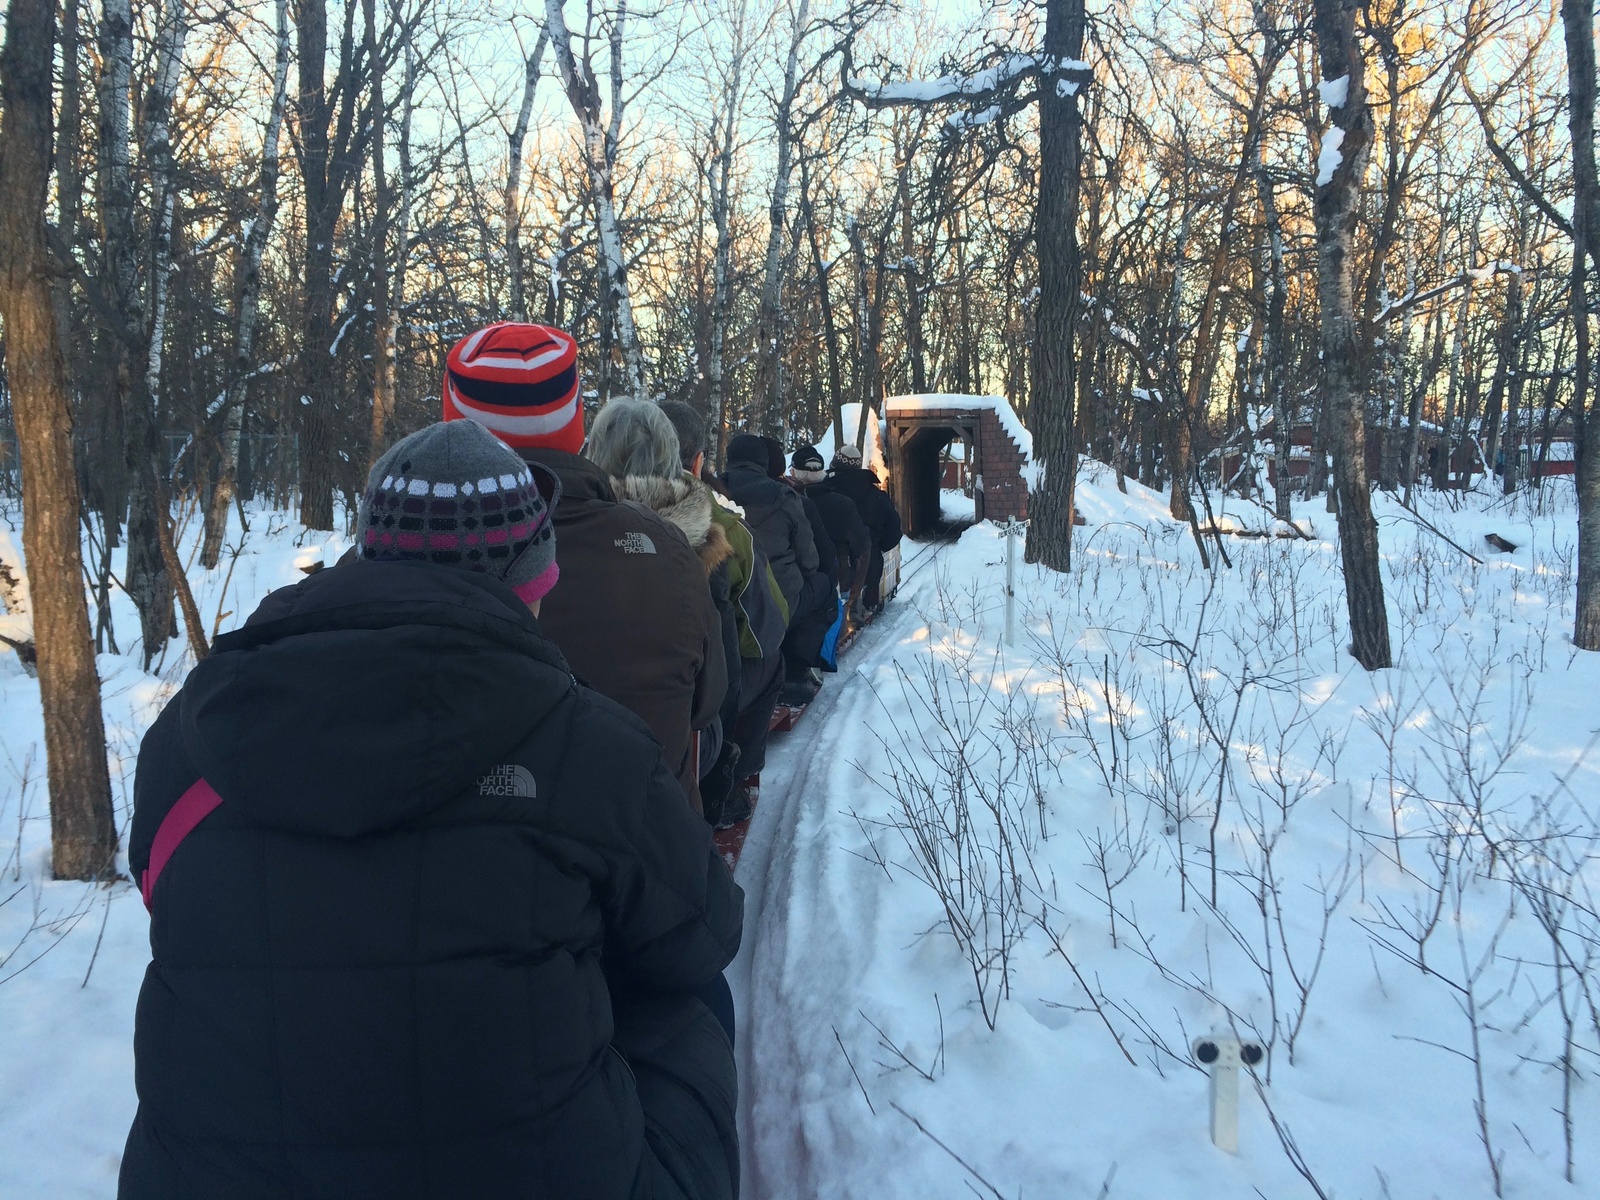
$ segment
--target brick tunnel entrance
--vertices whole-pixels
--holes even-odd
[[[971,428],[917,424],[908,428],[905,437],[898,444],[891,484],[907,535],[914,538],[940,532],[946,524],[941,509],[942,458],[945,448],[958,438],[965,441],[970,462],[973,439]],[[980,502],[975,490],[975,506]]]
[[[937,536],[948,528],[939,508],[943,450],[958,438],[966,444],[966,461],[972,474],[975,520],[1001,520],[1027,517],[1027,489],[1024,476],[1032,443],[1003,398],[927,395],[889,398],[885,406],[888,437],[884,450],[891,494],[900,512],[908,537]]]

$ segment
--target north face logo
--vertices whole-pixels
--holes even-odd
[[[637,532],[630,532],[615,541],[615,546],[627,554],[656,554],[657,550],[649,535]]]
[[[503,764],[496,767],[478,782],[478,793],[483,796],[536,797],[537,793],[535,780],[528,768],[515,764]]]

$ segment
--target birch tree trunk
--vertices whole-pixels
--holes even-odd
[[[776,167],[769,209],[769,228],[757,329],[757,368],[751,423],[753,428],[765,428],[771,412],[775,412],[780,401],[781,379],[782,300],[785,226],[795,138],[791,115],[798,88],[798,67],[800,48],[809,30],[810,0],[798,0],[785,65],[784,80],[775,115],[776,131]]]
[[[844,401],[839,337],[832,304],[830,282],[831,264],[824,259],[820,236],[816,225],[808,158],[802,153],[800,161],[800,195],[801,217],[805,224],[817,285],[820,317],[827,356],[830,397],[836,446],[844,445],[843,410]]]
[[[1344,103],[1330,109],[1334,121],[1323,134],[1314,210],[1318,249],[1318,293],[1321,312],[1322,386],[1332,436],[1340,545],[1354,657],[1369,671],[1391,666],[1389,634],[1380,568],[1377,526],[1372,510],[1365,463],[1364,395],[1361,353],[1354,309],[1354,235],[1360,200],[1360,186],[1373,140],[1373,122],[1366,95],[1363,58],[1355,34],[1356,0],[1316,0],[1314,22],[1324,80],[1347,80]]]
[[[614,199],[614,171],[622,114],[622,52],[627,3],[619,4],[610,30],[611,78],[611,110],[609,123],[603,121],[599,84],[587,55],[581,61],[575,56],[571,35],[563,16],[563,0],[546,0],[546,27],[565,90],[582,133],[586,169],[595,210],[602,271],[615,316],[617,339],[620,345],[628,389],[634,398],[647,399],[650,395],[648,374],[632,309],[625,256]]]
[[[288,0],[275,0],[275,53],[271,105],[263,141],[257,208],[249,223],[237,267],[240,278],[237,323],[231,382],[223,397],[223,434],[218,474],[207,513],[201,560],[207,570],[217,568],[228,521],[228,512],[236,496],[239,455],[262,285],[260,264],[278,210],[277,187],[280,169],[280,139],[287,101],[287,80],[290,52]]]
[[[144,106],[144,161],[150,177],[152,194],[149,324],[143,395],[153,437],[152,488],[156,543],[168,585],[181,605],[189,643],[197,661],[210,652],[199,613],[176,547],[166,457],[161,448],[160,433],[163,427],[161,382],[167,321],[173,220],[176,202],[175,163],[171,143],[171,121],[187,35],[184,0],[164,0],[156,47],[156,74]],[[152,646],[145,644],[146,663],[150,661]],[[164,603],[170,615],[171,598]]]
[[[158,433],[147,384],[147,364],[135,349],[141,345],[148,351],[147,309],[140,294],[138,256],[134,219],[135,193],[131,165],[132,130],[130,113],[133,58],[132,10],[127,0],[105,0],[98,39],[101,65],[98,89],[98,182],[103,244],[101,288],[115,313],[102,316],[102,342],[105,364],[120,416],[126,469],[128,473],[127,556],[123,581],[140,615],[144,666],[148,665],[173,631],[172,588],[160,550],[157,501]]]
[[[745,37],[746,0],[740,0],[732,32],[732,53],[721,101],[722,110],[712,123],[712,158],[709,174],[711,215],[716,236],[714,255],[710,340],[707,374],[710,413],[716,428],[726,428],[728,415],[726,388],[726,343],[731,301],[733,267],[732,214],[732,173],[746,48]]]
[[[520,230],[522,214],[521,191],[526,139],[543,58],[549,39],[547,31],[541,26],[534,50],[526,60],[524,76],[524,88],[516,124],[508,139],[508,167],[505,194],[505,221],[509,300],[508,308],[511,319],[518,322],[527,321],[524,269]]]
[[[1262,152],[1263,139],[1256,139],[1256,185],[1263,218],[1267,264],[1263,273],[1264,313],[1261,350],[1264,402],[1271,412],[1276,429],[1274,511],[1279,520],[1291,520],[1293,419],[1286,398],[1285,375],[1285,316],[1288,290],[1285,266],[1282,227],[1273,187]]]
[[[1596,95],[1593,0],[1562,0],[1561,9],[1568,57],[1569,125],[1573,156],[1574,200],[1573,226],[1574,234],[1572,304],[1578,344],[1578,374],[1573,407],[1577,446],[1576,484],[1578,504],[1578,568],[1574,643],[1581,649],[1600,650],[1600,404],[1595,401],[1587,300],[1589,265],[1600,260],[1600,182],[1597,178],[1594,144],[1594,111]]]
[[[145,370],[145,386],[156,428],[160,429],[161,372],[163,360],[171,254],[172,228],[175,203],[175,164],[171,143],[171,120],[187,34],[184,0],[164,0],[157,44],[155,78],[145,103],[144,157],[153,192],[149,347]],[[160,472],[164,478],[166,466],[163,461]]]
[[[47,760],[52,842],[52,871],[56,878],[89,880],[115,877],[118,841],[111,799],[99,686],[89,625],[78,529],[80,498],[74,461],[71,408],[61,353],[45,239],[45,211],[50,170],[55,13],[53,0],[11,0],[6,17],[6,41],[0,56],[0,143],[6,150],[0,157],[0,316],[5,323],[7,380],[22,460],[24,547],[28,567]]]

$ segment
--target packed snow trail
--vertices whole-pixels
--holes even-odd
[[[746,892],[745,931],[740,953],[727,972],[737,1008],[742,1166],[741,1196],[748,1200],[819,1195],[799,1117],[799,1084],[816,1065],[808,1065],[792,1032],[807,1009],[807,996],[850,991],[870,962],[865,944],[849,939],[836,916],[838,896],[827,884],[831,844],[827,830],[837,794],[829,779],[835,771],[856,772],[854,763],[838,759],[842,731],[860,728],[877,697],[864,682],[865,668],[892,650],[921,619],[910,599],[948,544],[929,542],[904,558],[898,594],[862,633],[792,733],[772,737],[763,774],[761,800],[739,860],[736,878]],[[819,944],[835,947],[833,979],[795,978],[795,971]],[[856,910],[853,921],[870,923],[870,914]],[[811,1017],[826,1023],[821,1007]]]

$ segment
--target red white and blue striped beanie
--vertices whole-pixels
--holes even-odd
[[[477,424],[466,421],[431,425],[397,443],[375,464],[362,499],[355,538],[362,558],[419,560],[494,575],[509,584],[521,599],[530,604],[550,591],[558,579],[551,510],[560,492],[553,473],[526,463]],[[536,472],[543,472],[549,493],[542,492]]]
[[[584,442],[584,419],[579,387],[575,338],[563,331],[538,324],[502,323],[481,329],[455,344],[448,357],[443,387],[443,420],[452,421],[465,418],[478,423],[511,447],[546,447],[578,453]]]

